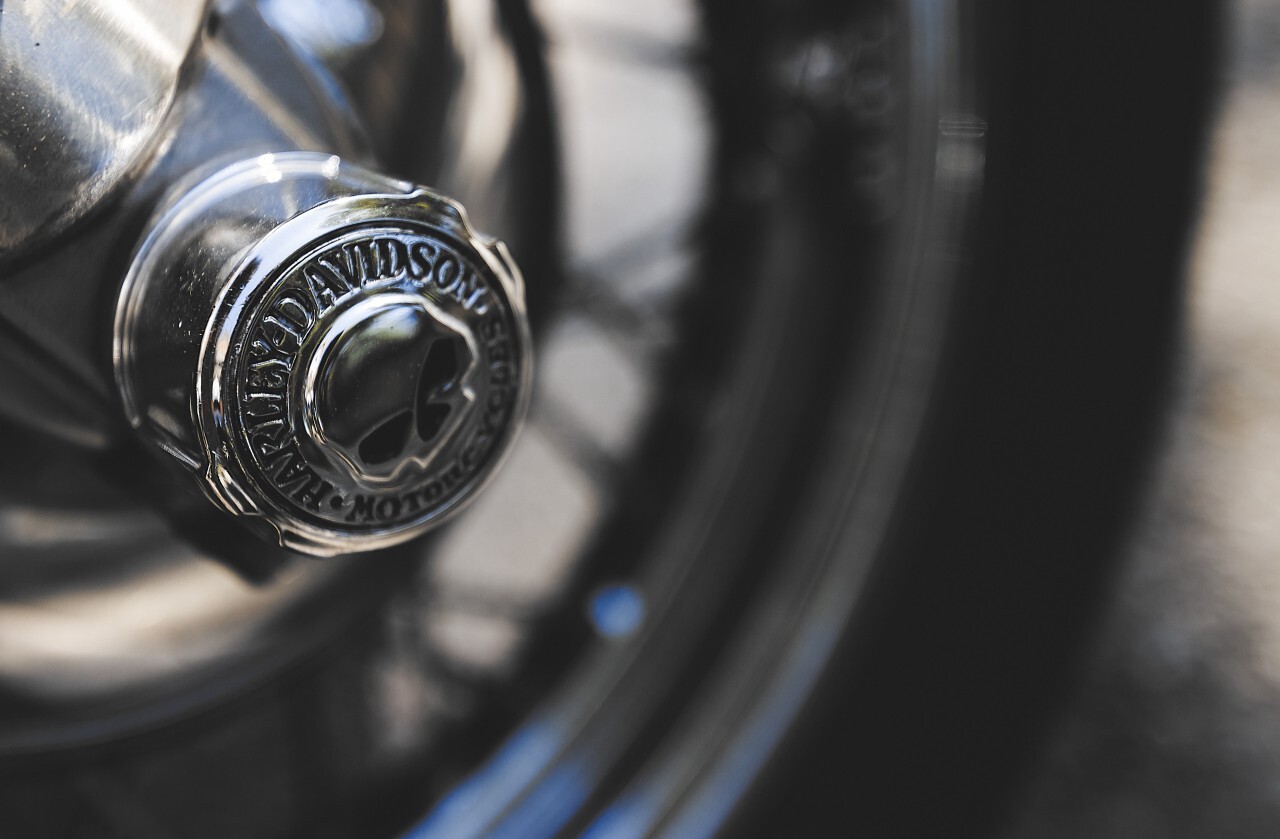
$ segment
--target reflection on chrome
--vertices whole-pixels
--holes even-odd
[[[0,29],[0,101],[5,102],[5,127],[0,147],[0,260],[58,233],[91,210],[136,169],[162,139],[162,124],[174,100],[182,65],[204,20],[204,0],[87,0],[60,5],[43,0],[10,0],[4,7],[4,24]]]

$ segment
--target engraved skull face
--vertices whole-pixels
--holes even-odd
[[[419,304],[379,306],[344,327],[322,352],[314,384],[314,414],[325,448],[340,456],[359,481],[377,484],[394,480],[409,462],[424,467],[461,424],[475,396],[464,386],[475,363],[475,350],[463,327],[446,323]]]

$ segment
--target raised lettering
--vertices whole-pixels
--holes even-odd
[[[436,246],[425,242],[415,242],[409,249],[409,276],[415,280],[421,280],[427,277],[432,273],[439,250]]]
[[[363,241],[346,244],[340,250],[349,273],[350,282],[353,287],[362,287],[377,278],[377,269],[376,260],[371,252],[370,243]]]
[[[487,287],[481,286],[474,289],[463,303],[464,308],[470,311],[474,311],[478,315],[486,315],[490,309],[490,303],[488,299],[489,291]]]
[[[399,515],[401,508],[401,502],[395,498],[383,498],[376,503],[375,512],[378,519],[384,521],[392,519]]]
[[[446,254],[435,264],[434,281],[435,285],[443,292],[450,293],[454,291],[459,283],[463,272],[459,263],[452,255]]]
[[[246,383],[250,389],[261,391],[284,391],[287,385],[291,367],[290,359],[284,358],[268,358],[263,360],[252,363],[246,377]]]
[[[277,486],[283,490],[288,491],[300,482],[309,480],[315,476],[313,472],[302,458],[292,448],[283,451],[277,459],[267,465],[268,470],[274,479]]]
[[[393,238],[380,238],[373,241],[374,253],[376,257],[378,277],[382,279],[397,279],[405,275],[407,262],[407,251],[403,242]]]
[[[268,360],[285,362],[290,363],[290,354],[268,341],[262,333],[258,332],[252,338],[250,342],[249,353],[255,363]]]
[[[297,293],[291,292],[280,296],[272,306],[273,313],[283,320],[291,324],[298,333],[304,333],[314,324],[314,316],[311,309]]]
[[[492,343],[506,336],[505,327],[501,319],[497,317],[492,317],[481,321],[477,327],[477,331],[482,338],[488,343]]]
[[[245,413],[252,418],[252,424],[258,425],[268,420],[283,417],[285,412],[284,395],[268,391],[249,393],[245,399]]]
[[[373,520],[374,510],[374,504],[373,499],[367,496],[360,495],[356,495],[353,500],[353,507],[350,513],[346,517],[346,521],[350,522],[354,522],[358,520],[368,522]]]
[[[264,461],[282,448],[288,441],[286,436],[288,429],[283,419],[277,418],[260,422],[249,429],[249,437],[251,445]]]
[[[268,314],[262,321],[261,332],[269,343],[284,352],[292,354],[300,348],[303,336],[292,323],[274,314]]]
[[[293,491],[289,496],[296,502],[313,510],[319,510],[322,500],[332,491],[333,487],[326,481],[312,473],[309,478]]]
[[[348,293],[352,288],[347,276],[339,272],[338,268],[322,258],[302,269],[304,278],[315,302],[317,311],[322,314],[334,306],[339,298]]]

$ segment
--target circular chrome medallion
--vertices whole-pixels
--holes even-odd
[[[118,301],[114,364],[130,424],[196,476],[213,502],[287,548],[323,556],[386,548],[420,534],[452,516],[479,490],[505,455],[526,412],[530,388],[529,334],[522,280],[502,243],[477,235],[457,203],[422,187],[387,179],[329,156],[300,152],[266,155],[225,168],[186,190],[164,210],[136,255]]]
[[[517,274],[501,246],[477,239],[455,205],[421,191],[405,199],[338,199],[281,225],[252,250],[226,288],[207,333],[197,397],[215,494],[239,512],[260,515],[278,530],[282,544],[317,554],[382,547],[416,535],[452,514],[477,490],[505,452],[528,401],[528,339]]]

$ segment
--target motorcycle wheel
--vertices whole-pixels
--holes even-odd
[[[928,2],[707,3],[665,31],[651,19],[602,21],[589,10],[545,8],[551,73],[557,73],[570,231],[563,263],[537,206],[517,211],[546,284],[539,318],[543,387],[510,479],[418,555],[361,575],[368,590],[328,632],[232,679],[223,669],[211,696],[94,709],[88,731],[55,714],[47,737],[8,758],[3,806],[11,835],[278,836],[824,835],[863,826],[899,835],[980,831],[997,817],[1101,588],[1154,421],[1177,324],[1180,244],[1191,212],[1213,30],[1208,3],[1165,10],[1145,63],[1130,68],[1129,44],[1154,23],[1140,9],[1110,8],[1105,36],[1085,8],[1042,10]],[[539,30],[521,2],[494,5],[530,86],[531,131],[551,137]],[[590,115],[567,108],[609,63],[613,59],[614,150],[592,145]],[[611,219],[574,180],[577,155],[601,157],[588,176],[613,168]],[[674,141],[659,129],[672,110],[702,128]],[[559,187],[549,178],[520,191],[554,204]],[[337,66],[355,86],[387,68]],[[17,721],[41,702],[12,702]],[[404,6],[383,4],[384,26]],[[412,148],[394,165],[414,168]]]

